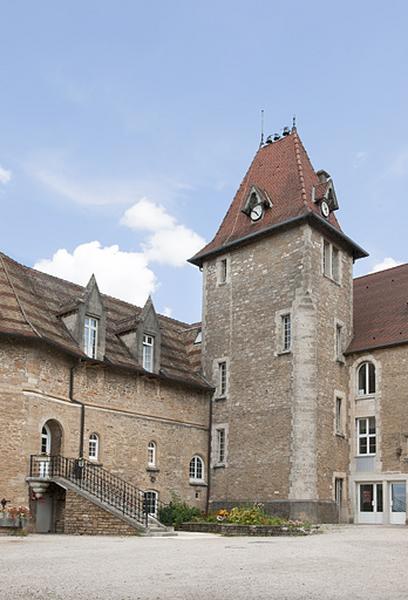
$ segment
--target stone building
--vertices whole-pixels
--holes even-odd
[[[353,280],[353,262],[368,254],[343,233],[335,214],[339,207],[331,175],[313,168],[295,128],[276,140],[269,139],[259,148],[214,239],[189,261],[203,270],[203,323],[189,325],[156,314],[150,298],[142,309],[101,294],[93,277],[86,288],[31,270],[0,254],[0,407],[2,468],[0,472],[0,494],[25,503],[29,488],[38,530],[109,532],[142,524],[146,514],[152,523],[161,502],[168,503],[173,493],[203,510],[261,501],[268,512],[326,522],[405,523],[408,468],[408,264]]]

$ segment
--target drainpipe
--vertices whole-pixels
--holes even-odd
[[[211,456],[212,434],[213,407],[213,399],[211,395],[210,399],[209,416],[209,429],[208,438],[207,461],[207,474],[208,472],[207,481],[207,486],[206,507],[206,514],[208,514],[209,510],[210,493],[211,485]]]
[[[80,405],[80,423],[79,446],[79,458],[83,458],[84,442],[85,416],[85,407],[83,403],[79,401],[74,398],[74,374],[75,368],[81,363],[80,359],[79,362],[70,367],[69,388],[69,397],[70,401],[76,404]]]

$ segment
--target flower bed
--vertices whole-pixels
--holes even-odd
[[[179,529],[183,531],[209,533],[217,533],[226,536],[304,536],[317,533],[319,529],[318,526],[307,526],[265,525],[241,525],[229,523],[209,522],[188,522],[180,525]]]
[[[30,513],[28,508],[23,506],[15,507],[11,506],[5,507],[0,508],[0,535],[12,535],[19,531],[26,531],[29,519]]]
[[[250,506],[235,507],[230,510],[225,509],[221,509],[215,514],[200,517],[180,524],[179,528],[185,531],[207,532],[218,533],[228,536],[238,535],[253,536],[298,536],[307,535],[318,532],[318,527],[309,524],[301,521],[286,520],[276,516],[270,516],[264,512],[264,508],[262,504],[255,504]]]

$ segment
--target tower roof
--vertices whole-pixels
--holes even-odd
[[[355,258],[366,256],[366,252],[344,235],[333,211],[331,211],[327,219],[321,216],[319,200],[325,199],[326,192],[334,190],[331,180],[322,181],[321,173],[329,175],[321,170],[316,174],[295,127],[289,134],[274,142],[265,144],[259,148],[213,240],[189,260],[200,267],[205,257],[223,252],[237,245],[244,243],[259,235],[266,235],[281,227],[292,225],[299,221],[309,219],[317,225],[326,229],[349,246]],[[262,219],[253,223],[243,210],[253,188],[269,200],[269,206],[265,211]],[[337,200],[331,205],[334,211],[337,207]]]

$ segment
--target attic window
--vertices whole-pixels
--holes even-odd
[[[194,344],[198,344],[202,342],[202,331],[200,330],[197,334],[196,338],[195,339]]]
[[[91,358],[96,358],[97,354],[98,332],[98,319],[86,315],[84,325],[84,352]]]

